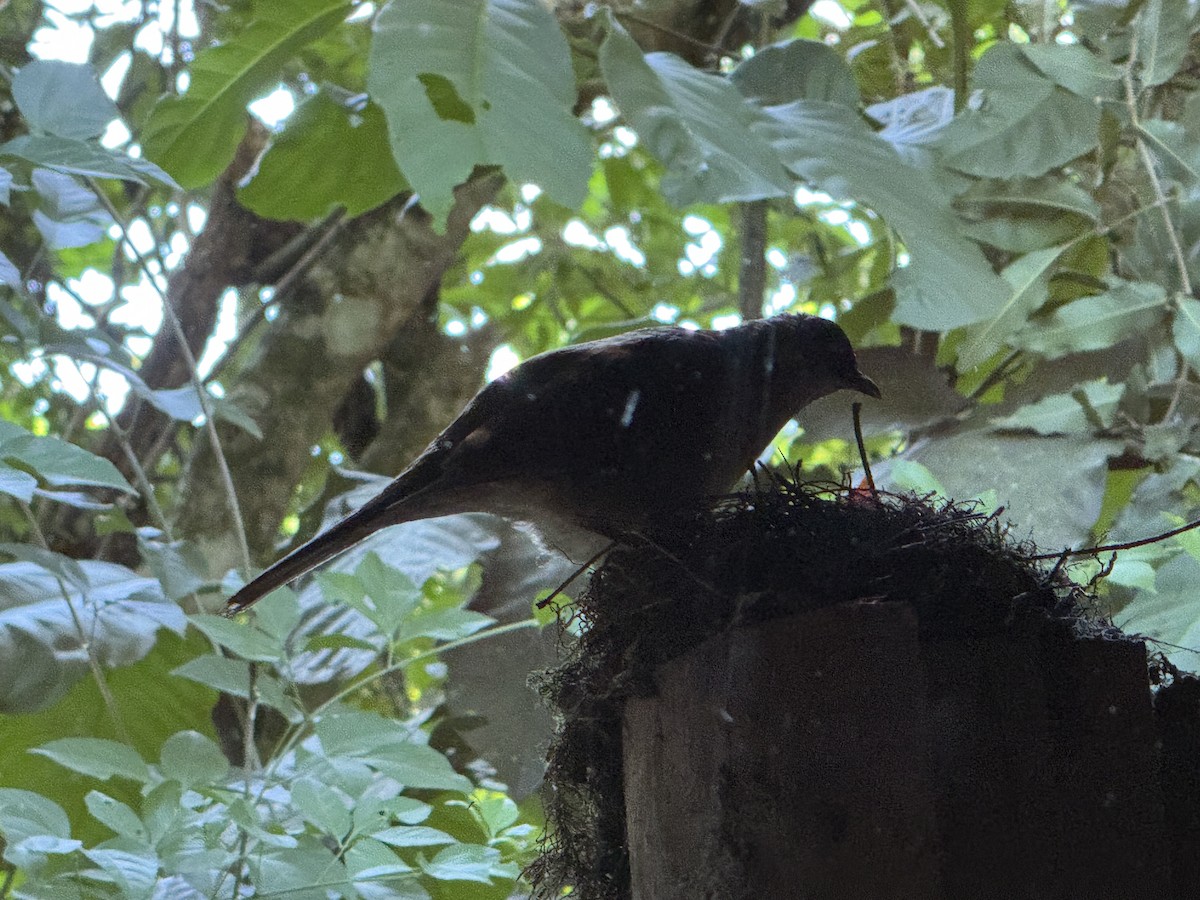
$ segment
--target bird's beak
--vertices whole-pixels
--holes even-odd
[[[881,391],[875,382],[867,376],[857,370],[852,377],[848,380],[847,387],[855,390],[877,399],[881,398]]]

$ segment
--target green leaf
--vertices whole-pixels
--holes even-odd
[[[349,887],[343,863],[314,835],[303,835],[298,839],[296,848],[282,848],[254,855],[250,861],[253,882],[259,895],[285,897],[291,900],[326,900],[330,896],[356,896]]]
[[[470,780],[455,771],[445,756],[430,747],[414,743],[386,745],[360,757],[381,773],[412,789],[447,790],[465,793],[472,789]]]
[[[60,806],[34,792],[9,788],[0,788],[0,833],[4,838],[4,859],[18,867],[36,867],[47,854],[70,853],[82,846],[81,841],[70,839],[70,822]]]
[[[1200,183],[1200,148],[1183,126],[1176,122],[1155,119],[1141,122],[1137,126],[1141,136],[1168,176],[1186,187]]]
[[[395,876],[413,875],[416,871],[385,845],[370,838],[359,837],[344,853],[346,867],[353,879],[359,885],[362,896],[374,896],[368,893],[370,882],[383,880],[387,882],[387,900],[430,900],[430,895],[420,884],[416,877],[400,878]],[[366,891],[361,889],[366,884]]]
[[[185,188],[192,189],[208,184],[228,165],[243,134],[246,105],[278,79],[283,65],[306,46],[342,22],[353,6],[346,0],[274,0],[256,5],[256,17],[250,25],[224,43],[200,52],[189,67],[191,81],[185,96],[164,98],[153,111],[141,138],[147,155],[173,174]]]
[[[1172,323],[1172,334],[1175,346],[1183,358],[1194,368],[1200,367],[1200,302],[1190,297],[1177,296]]]
[[[1106,349],[1130,337],[1145,331],[1162,321],[1167,311],[1166,291],[1159,285],[1146,282],[1116,282],[1108,292],[1077,300],[1059,309],[1044,322],[1033,322],[1016,336],[1015,345],[1052,359],[1074,352]]]
[[[89,674],[87,659],[90,654],[105,668],[124,666],[142,659],[153,647],[163,627],[181,635],[187,622],[178,606],[164,598],[156,579],[141,576],[118,564],[85,560],[77,561],[25,545],[3,545],[2,552],[19,557],[18,561],[0,565],[0,712],[42,710],[58,701],[79,679]]]
[[[1080,44],[1038,43],[1016,44],[1027,60],[1035,66],[1046,78],[1077,95],[1090,100],[1120,98],[1122,91],[1122,70]]]
[[[941,483],[926,466],[910,460],[898,459],[892,465],[890,475],[890,482],[898,489],[911,492],[919,496],[933,494],[939,497],[946,497],[946,490]]]
[[[179,185],[167,174],[147,160],[138,160],[105,149],[97,145],[51,135],[22,135],[0,145],[0,158],[8,157],[15,158],[61,173],[106,179],[111,178],[143,184],[154,182],[173,190],[180,190]]]
[[[991,505],[1004,504],[1007,518],[1021,525],[1024,534],[1046,547],[1078,546],[1087,539],[1100,511],[1106,487],[1109,457],[1120,453],[1121,443],[1089,434],[1048,437],[1022,433],[1000,433],[987,429],[974,428],[917,445],[906,454],[932,471],[945,487],[945,497],[962,500],[991,493]]]
[[[260,160],[249,183],[238,191],[238,201],[264,218],[307,221],[325,215],[335,206],[343,207],[348,217],[356,217],[378,206],[405,189],[406,184],[388,148],[387,126],[380,106],[353,98],[341,101],[329,90],[323,90],[300,105]],[[304,184],[304,190],[295,190],[296,184]]]
[[[5,464],[0,464],[0,492],[21,500],[27,503],[31,501],[34,495],[34,491],[37,486],[37,479],[25,471],[13,468]]]
[[[969,330],[957,360],[961,369],[969,369],[981,364],[997,352],[1008,338],[1022,326],[1029,315],[1044,304],[1048,295],[1048,283],[1052,267],[1066,247],[1053,247],[1046,250],[1036,251],[1018,259],[1004,270],[1002,276],[1011,288],[1010,296],[989,321]]]
[[[101,792],[92,790],[85,796],[85,803],[89,811],[96,819],[119,835],[143,843],[148,842],[149,836],[144,824],[129,806]]]
[[[372,834],[374,839],[391,846],[400,847],[437,846],[458,843],[454,837],[441,830],[426,826],[393,826]]]
[[[444,221],[453,201],[452,189],[467,179],[475,166],[500,165],[514,182],[535,182],[555,201],[571,209],[580,205],[585,197],[593,158],[590,136],[571,111],[577,95],[568,44],[552,12],[538,0],[404,0],[385,4],[376,19],[369,62],[368,89],[386,115],[394,159],[436,221]]]
[[[188,661],[172,671],[173,675],[189,679],[212,688],[238,697],[247,698],[249,694],[250,674],[250,663],[244,659],[238,659],[212,654],[204,654]]]
[[[185,731],[171,735],[164,744],[161,752],[160,765],[164,777],[177,781],[186,788],[196,785],[212,785],[218,783],[228,772],[229,764],[219,748],[212,740],[194,731]]]
[[[750,128],[761,117],[756,108],[745,100],[728,80],[693,68],[677,57],[664,53],[644,54],[615,19],[610,21],[606,38],[600,48],[600,61],[611,95],[643,145],[668,168],[660,184],[665,197],[678,207],[701,201],[721,203],[785,196],[794,185],[770,144]]]
[[[932,171],[908,166],[890,145],[871,131],[853,110],[817,101],[798,101],[770,108],[755,129],[766,136],[782,160],[797,175],[837,197],[850,197],[873,207],[900,235],[910,249],[911,263],[892,277],[898,299],[893,321],[927,330],[942,331],[984,320],[1003,304],[1011,292],[990,267],[979,248],[959,235],[960,224],[954,216],[947,194]]]
[[[446,757],[419,741],[419,737],[403,725],[373,713],[347,712],[323,717],[314,727],[327,757],[348,756],[360,759],[409,788],[468,792],[471,786],[469,779],[455,772]]]
[[[0,442],[0,458],[7,463],[33,472],[44,483],[52,487],[75,486],[92,486],[118,489],[127,493],[136,493],[111,462],[74,445],[53,437],[41,437],[26,433]]]
[[[1157,568],[1155,576],[1155,588],[1153,592],[1146,590],[1139,591],[1132,601],[1122,609],[1122,627],[1128,633],[1145,635],[1163,642],[1158,649],[1179,666],[1194,666],[1195,653],[1188,649],[1200,645],[1200,606],[1196,602],[1196,585],[1200,580],[1200,563],[1188,553],[1180,553]]]
[[[1156,571],[1150,563],[1140,560],[1126,559],[1123,554],[1118,556],[1105,580],[1111,583],[1152,593],[1156,593]]]
[[[24,65],[12,79],[11,87],[13,99],[32,131],[41,131],[67,138],[82,140],[99,137],[110,121],[120,116],[118,110],[101,87],[90,67],[54,60],[33,60]]]
[[[964,110],[941,133],[935,145],[942,151],[944,164],[961,172],[982,177],[1006,178],[1039,176],[1092,150],[1099,142],[1100,107],[1094,102],[1059,87],[1045,77],[1025,59],[1016,45],[1000,42],[987,51],[976,66],[974,85],[983,98],[978,107]]]
[[[466,637],[494,624],[495,620],[485,615],[468,610],[458,609],[446,609],[415,615],[405,622],[396,639],[403,641],[419,637],[427,637],[443,641],[451,641]]]
[[[992,418],[991,423],[997,430],[1018,431],[1031,431],[1042,435],[1065,434],[1089,434],[1098,427],[1109,427],[1125,387],[1120,384],[1108,384],[1106,380],[1101,379],[1080,385],[1071,392],[1051,395],[1019,409],[1009,416]]]
[[[799,39],[761,49],[734,70],[731,79],[741,94],[764,106],[783,104],[800,99],[827,101],[856,109],[862,100],[852,72],[840,54],[821,41]]]
[[[1007,251],[1023,254],[1061,244],[1070,243],[1093,228],[1100,215],[1100,207],[1088,191],[1055,175],[1038,179],[990,180],[977,182],[955,199],[955,206],[963,217],[971,220],[965,231],[970,237]]]
[[[1137,42],[1137,60],[1140,64],[1141,80],[1145,86],[1156,86],[1169,80],[1180,68],[1186,55],[1190,31],[1188,0],[1147,0],[1140,10],[1135,23],[1135,35]]]
[[[299,778],[292,784],[292,801],[307,821],[320,831],[340,841],[348,834],[351,828],[351,815],[347,799],[343,793],[315,779],[309,778]]]
[[[278,662],[284,654],[283,642],[255,626],[253,622],[245,624],[219,616],[207,614],[197,614],[189,617],[189,621],[216,643],[244,659],[259,662]]]
[[[156,855],[149,851],[135,852],[114,847],[104,847],[92,849],[84,849],[84,854],[111,878],[122,891],[124,897],[149,897],[154,891],[158,878],[160,863]]]
[[[1100,206],[1089,191],[1059,177],[1049,176],[1037,179],[989,180],[975,183],[955,199],[955,206],[973,217],[983,217],[1001,213],[1044,214],[1050,216],[1073,215],[1095,222],[1100,216]]]
[[[163,587],[165,594],[172,599],[178,600],[201,589],[208,583],[205,561],[198,547],[189,541],[166,542],[151,540],[139,535],[138,544],[139,552]]]
[[[354,590],[338,591],[336,586],[346,578],[339,573],[329,573],[317,577],[322,587],[347,604],[362,613],[385,635],[392,635],[413,612],[421,599],[421,590],[404,573],[383,563],[378,554],[370,551],[355,570],[354,577],[358,583],[350,588],[361,586],[361,591]]]
[[[137,751],[125,744],[101,738],[81,737],[53,740],[29,751],[50,759],[70,770],[102,780],[117,776],[145,784],[149,782],[149,770]]]
[[[438,880],[459,881],[469,881],[490,884],[496,868],[500,861],[500,851],[494,848],[470,844],[457,844],[439,851],[430,861],[423,863],[422,868],[427,875]]]
[[[172,675],[187,679],[237,697],[248,699],[251,684],[250,663],[243,659],[233,659],[213,654],[204,654],[186,662],[172,671]],[[253,684],[260,702],[280,712],[290,722],[303,720],[303,713],[289,695],[287,685],[277,677],[260,669],[253,678]]]

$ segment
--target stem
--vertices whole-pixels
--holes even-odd
[[[955,112],[960,112],[965,108],[968,97],[968,78],[969,62],[972,39],[972,33],[967,15],[967,0],[949,0],[948,7],[951,16],[952,36],[954,103]]]
[[[1130,51],[1123,78],[1126,105],[1132,127],[1137,154],[1152,188],[1163,222],[1171,248],[1180,284],[1180,292],[1189,297],[1194,296],[1185,253],[1181,244],[1168,207],[1168,199],[1157,173],[1154,158],[1142,137],[1133,79],[1133,73],[1137,57],[1137,35],[1135,31],[1131,38]],[[1180,367],[1172,397],[1161,421],[1168,421],[1173,417],[1187,384],[1192,370],[1188,361],[1180,355],[1179,363]]]
[[[161,298],[164,317],[171,327],[185,362],[205,420],[204,426],[212,448],[229,509],[234,522],[234,534],[242,560],[243,574],[248,577],[252,569],[252,564],[245,526],[232,477],[216,427],[210,400],[199,373],[196,358],[189,345],[181,323],[166,294],[149,268],[145,259],[130,239],[127,225],[112,202],[93,179],[88,179],[89,185],[119,227],[123,241],[152,286]]]

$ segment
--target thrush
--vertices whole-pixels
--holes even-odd
[[[786,314],[718,331],[663,327],[636,331],[536,355],[484,387],[408,468],[365,505],[265,570],[228,600],[226,615],[244,610],[266,594],[300,576],[382,528],[409,521],[466,512],[488,512],[552,529],[557,524],[579,527],[616,539],[638,528],[705,503],[728,491],[793,415],[812,402],[842,388],[880,397],[878,386],[860,371],[849,340],[837,325],[820,317]]]

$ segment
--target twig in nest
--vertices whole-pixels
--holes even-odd
[[[1176,528],[1151,537],[1120,543],[1100,545],[1076,549],[1067,549],[1053,553],[1032,555],[1024,558],[1031,561],[1095,555],[1104,552],[1117,551],[1133,549],[1162,541],[1200,527],[1200,520],[1194,520]]]
[[[862,433],[861,422],[861,416],[862,402],[853,402],[852,409],[856,442],[864,469],[865,476],[872,499],[878,501],[878,492],[873,477]]]
[[[536,607],[541,610],[548,605],[558,596],[573,582],[603,556],[615,546],[616,542],[610,542],[579,567],[546,597],[536,603]]]

